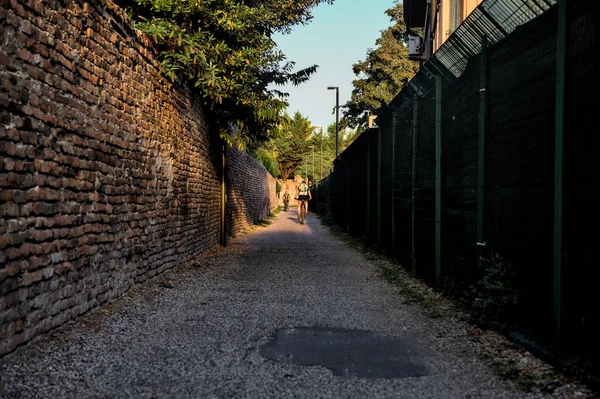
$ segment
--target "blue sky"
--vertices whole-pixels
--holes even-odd
[[[289,60],[296,61],[297,69],[316,64],[320,67],[309,81],[299,86],[283,86],[283,91],[290,93],[288,111],[290,115],[297,111],[308,117],[314,125],[326,126],[335,122],[335,114],[332,114],[335,104],[335,91],[328,91],[326,86],[339,86],[340,94],[340,105],[344,104],[350,97],[355,76],[352,71],[352,64],[364,59],[368,48],[374,48],[376,39],[380,36],[380,31],[390,26],[389,17],[383,13],[394,5],[393,0],[335,0],[334,5],[322,4],[313,10],[314,17],[308,25],[296,27],[292,33],[287,35],[278,35],[273,38],[278,46],[287,56]]]

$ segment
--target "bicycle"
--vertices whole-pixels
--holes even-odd
[[[300,208],[300,212],[301,224],[304,224],[305,218],[307,212],[306,207],[306,199],[301,199]]]

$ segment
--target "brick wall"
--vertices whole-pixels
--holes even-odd
[[[226,221],[228,234],[233,235],[262,219],[266,218],[270,211],[277,207],[276,186],[276,181],[266,170],[263,165],[246,153],[233,147],[227,149],[226,155],[227,159],[226,173],[227,201],[227,216]]]
[[[160,76],[156,62],[140,37],[128,26],[124,12],[108,0],[91,4],[80,1],[4,1],[0,2],[0,233],[0,357],[46,331],[122,294],[132,286],[190,259],[218,243],[220,206],[219,155],[212,143],[202,106],[186,87],[172,84]],[[248,173],[255,184],[230,190],[234,205],[259,206],[259,212],[231,213],[230,218],[236,227],[238,217],[244,216],[243,223],[266,215],[265,189],[258,183],[266,177],[246,155],[233,156],[234,173]],[[252,201],[236,201],[236,191]],[[269,192],[275,193],[274,182],[268,181]]]

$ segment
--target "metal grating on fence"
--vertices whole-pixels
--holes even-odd
[[[487,0],[477,7],[422,67],[406,86],[380,113],[377,124],[381,125],[385,119],[391,117],[391,110],[396,109],[403,101],[409,101],[413,94],[422,96],[435,89],[435,75],[441,75],[446,83],[452,81],[461,76],[465,69],[469,60],[481,52],[484,37],[489,45],[499,42],[518,27],[536,18],[549,10],[557,4],[557,0]]]
[[[451,73],[454,78],[459,77],[463,72],[469,59],[481,52],[482,44],[485,37],[490,44],[496,43],[514,31],[518,27],[538,17],[556,4],[556,0],[487,0],[475,9],[447,40],[431,58],[442,65]]]

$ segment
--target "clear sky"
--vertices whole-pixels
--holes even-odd
[[[292,33],[287,35],[278,35],[273,38],[278,46],[287,56],[288,60],[295,61],[297,70],[315,64],[319,65],[318,70],[309,81],[298,86],[283,86],[283,91],[290,93],[288,100],[290,105],[288,112],[292,115],[295,111],[299,111],[310,119],[314,125],[326,126],[335,122],[335,90],[328,91],[327,86],[339,86],[341,106],[351,97],[352,82],[355,78],[352,69],[352,64],[365,59],[367,49],[375,47],[375,41],[380,35],[380,31],[390,26],[390,19],[384,12],[395,4],[392,0],[335,0],[333,5],[322,4],[313,10],[314,17],[308,25],[296,27]]]

